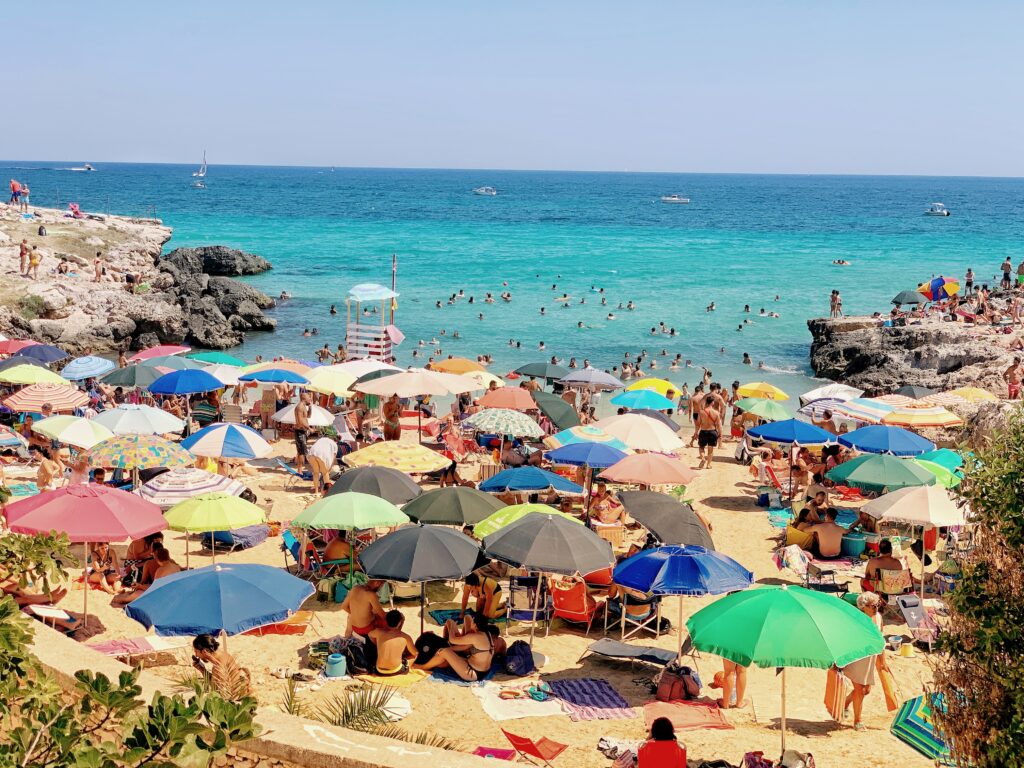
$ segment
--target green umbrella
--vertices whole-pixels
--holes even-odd
[[[963,478],[958,474],[935,462],[918,458],[909,460],[924,468],[936,477],[937,484],[947,489],[956,487],[961,483]]]
[[[762,667],[782,668],[782,751],[785,752],[785,668],[790,667],[809,667],[826,669],[834,665],[841,667],[863,658],[881,653],[884,646],[882,635],[868,616],[834,595],[787,585],[762,587],[731,594],[698,611],[686,622],[694,647],[746,666],[752,663]]]
[[[322,498],[307,508],[293,519],[291,523],[293,527],[338,530],[358,530],[377,527],[390,527],[409,522],[409,518],[393,504],[381,498],[368,494],[356,492],[347,492]]]
[[[735,402],[735,407],[760,418],[769,421],[780,421],[792,418],[786,409],[776,401],[767,399],[757,398],[743,398]]]
[[[959,452],[948,448],[940,448],[935,450],[926,452],[916,457],[917,460],[932,462],[939,465],[952,472],[954,472],[964,466],[964,459]]]
[[[550,393],[539,390],[531,393],[541,412],[547,416],[560,431],[581,425],[579,416],[574,407],[558,396]]]
[[[189,354],[185,357],[201,362],[213,364],[220,364],[240,367],[248,365],[244,360],[220,351],[209,350]]]
[[[559,365],[546,362],[527,363],[516,369],[514,373],[534,378],[540,378],[552,381],[561,379],[570,373],[569,369]]]
[[[559,516],[583,525],[581,521],[574,517],[559,511],[549,505],[541,504],[518,504],[505,507],[492,514],[474,526],[474,537],[481,539],[492,534],[529,514],[538,513]]]
[[[151,366],[143,365],[130,365],[123,368],[117,368],[99,379],[102,383],[114,386],[146,388],[168,371]]]
[[[859,456],[832,469],[826,474],[827,478],[835,482],[868,490],[879,491],[886,489],[891,491],[906,487],[921,485],[933,485],[936,481],[935,475],[919,465],[909,461],[885,454],[872,454]]]
[[[501,436],[509,435],[517,437],[523,437],[534,438],[543,436],[544,432],[534,419],[522,412],[500,408],[487,408],[469,417],[465,422],[481,432],[492,432]]]
[[[491,495],[472,488],[461,486],[452,486],[429,491],[408,502],[401,510],[413,520],[422,523],[446,525],[472,525],[478,523],[507,505]]]
[[[172,507],[164,514],[170,530],[181,531],[186,533],[228,531],[266,522],[266,515],[263,509],[252,503],[235,495],[220,493],[208,493],[195,496]],[[186,535],[186,557],[188,566],[188,539]],[[211,543],[211,549],[216,555]]]

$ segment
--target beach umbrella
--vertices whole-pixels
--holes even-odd
[[[836,443],[836,436],[826,430],[811,424],[795,419],[787,419],[762,425],[748,430],[748,434],[752,437],[773,443],[803,445],[821,445]]]
[[[649,378],[645,377],[630,384],[626,387],[626,391],[647,390],[652,390],[663,396],[668,397],[670,392],[677,396],[680,394],[681,387],[661,378]]]
[[[628,455],[602,472],[599,478],[613,482],[646,485],[687,485],[699,475],[680,461],[661,454],[651,453]]]
[[[475,371],[482,371],[486,370],[484,366],[478,362],[459,357],[451,357],[447,359],[429,364],[431,370],[454,374],[463,374]]]
[[[869,399],[875,402],[883,403],[894,408],[916,405],[919,403],[915,399],[901,394],[892,393],[876,397]]]
[[[841,445],[852,448],[864,453],[887,454],[894,456],[915,456],[935,448],[934,443],[914,433],[900,427],[883,425],[870,425],[839,436],[838,441]]]
[[[527,503],[506,506],[494,512],[484,519],[473,526],[474,535],[480,540],[502,529],[529,514],[544,514],[561,516],[576,524],[583,525],[582,521],[576,517],[562,512],[549,505],[537,503]]]
[[[352,393],[350,389],[357,377],[348,371],[342,369],[340,364],[318,368],[311,372],[308,377],[309,383],[307,388],[313,391],[338,397],[349,397]]]
[[[751,397],[776,400],[788,400],[789,396],[781,389],[767,382],[755,382],[746,384],[740,386],[737,391],[740,397]]]
[[[634,410],[639,409],[647,409],[657,411],[675,409],[676,403],[652,389],[637,389],[635,390],[627,390],[611,398],[610,403],[618,407],[622,407]]]
[[[380,527],[393,527],[409,522],[409,518],[392,503],[374,495],[351,491],[321,498],[292,519],[293,527],[334,530],[359,530]]]
[[[936,394],[936,390],[917,385],[902,385],[895,393],[915,400],[919,400],[927,396]]]
[[[138,495],[165,510],[193,497],[205,494],[228,494],[237,496],[245,490],[245,486],[237,480],[194,467],[178,467],[162,473],[151,479],[140,487]]]
[[[190,346],[179,345],[169,345],[157,345],[138,352],[128,359],[129,363],[145,361],[155,357],[170,355],[178,355],[192,351]]]
[[[184,421],[168,412],[151,406],[141,405],[123,404],[111,409],[104,411],[93,418],[94,422],[102,425],[116,435],[133,434],[142,434],[155,435],[181,432],[184,428]]]
[[[986,390],[976,387],[967,386],[956,389],[950,391],[950,394],[956,395],[970,402],[986,402],[997,401],[998,399],[994,394]]]
[[[931,528],[932,527],[962,526],[966,522],[964,512],[950,497],[947,490],[938,485],[907,487],[890,492],[868,502],[861,507],[864,512],[881,521],[890,521]]]
[[[171,369],[164,367],[152,367],[144,365],[131,365],[116,369],[101,377],[100,381],[111,386],[147,388],[164,375],[171,372]]]
[[[98,443],[113,436],[112,432],[101,424],[91,420],[81,417],[62,415],[56,415],[41,420],[33,424],[32,430],[61,443],[88,450]]]
[[[569,369],[559,365],[547,362],[537,362],[535,363],[529,363],[519,367],[514,372],[519,375],[533,378],[544,379],[550,382],[562,379],[570,373]]]
[[[876,399],[866,398],[855,398],[840,404],[833,409],[836,414],[850,418],[854,420],[873,424],[877,424],[886,414],[891,413],[894,407]]]
[[[251,381],[267,383],[282,383],[300,385],[305,385],[310,382],[304,375],[293,372],[289,370],[273,368],[241,374],[238,378],[239,382]]]
[[[28,444],[26,439],[21,435],[6,426],[0,425],[0,448],[25,448]]]
[[[882,424],[887,425],[917,428],[936,427],[950,427],[961,426],[964,422],[962,418],[940,406],[920,407],[897,408],[882,419]]]
[[[125,434],[115,436],[96,444],[88,453],[91,465],[97,467],[109,467],[138,470],[145,469],[186,467],[194,464],[194,458],[184,447],[153,435]]]
[[[782,668],[782,753],[785,753],[786,719],[786,667],[809,667],[827,669],[834,665],[842,667],[860,659],[882,653],[884,646],[882,635],[869,617],[848,603],[830,594],[787,585],[744,590],[721,598],[692,615],[686,623],[694,648],[723,657],[743,666],[753,664],[766,668]]]
[[[912,290],[903,290],[898,293],[890,302],[895,305],[908,304],[919,304],[928,302],[926,298],[916,291]]]
[[[40,343],[33,340],[25,339],[6,339],[0,340],[0,354],[12,355],[25,348]]]
[[[313,585],[279,568],[254,564],[219,564],[169,575],[155,581],[144,594],[125,607],[126,614],[161,636],[212,634],[224,633],[234,635],[259,627],[281,622],[295,613],[314,592]]]
[[[938,301],[949,298],[958,293],[960,289],[960,282],[955,278],[940,276],[923,283],[917,288],[917,292],[930,301]]]
[[[630,412],[635,415],[638,415],[653,419],[664,425],[674,431],[678,431],[679,425],[669,415],[664,412],[650,409],[637,409]]]
[[[423,490],[406,474],[397,470],[381,466],[364,466],[350,469],[342,473],[333,484],[326,496],[331,496],[347,492],[355,492],[367,494],[384,499],[396,505],[405,504],[418,496]]]
[[[303,376],[305,376],[311,372],[312,366],[307,363],[301,361],[290,359],[281,359],[279,360],[262,362],[253,364],[245,367],[242,373],[247,374],[257,372],[263,372],[271,370],[282,370]]]
[[[504,470],[478,484],[479,490],[492,493],[542,491],[554,490],[561,493],[581,495],[584,491],[582,487],[557,474],[531,466],[523,466]]]
[[[41,412],[43,406],[47,404],[51,405],[55,413],[68,412],[86,406],[90,400],[85,392],[67,384],[38,383],[25,387],[4,400],[3,404],[14,412],[34,413]]]
[[[940,448],[935,450],[926,452],[917,456],[916,460],[934,463],[952,472],[954,472],[964,466],[964,460],[960,453],[954,450],[947,448]]]
[[[951,406],[959,406],[966,405],[970,400],[951,391],[946,392],[940,392],[929,395],[921,399],[920,403],[931,405],[937,405],[946,407]],[[997,399],[992,395],[992,400]]]
[[[206,368],[205,364],[199,361],[180,356],[168,355],[162,355],[160,356],[152,357],[136,364],[147,367],[164,368],[170,371],[181,370],[198,370]]]
[[[587,389],[595,391],[620,389],[625,386],[621,380],[603,371],[592,368],[585,368],[569,373],[560,380],[563,385],[576,388]]]
[[[222,423],[218,422],[207,426],[182,441],[181,446],[197,456],[246,459],[264,458],[273,452],[273,448],[263,437],[261,433],[245,425]]]
[[[805,405],[797,410],[797,414],[808,416],[815,418],[821,418],[825,411],[831,411],[834,417],[837,407],[843,403],[843,400],[828,398],[820,398],[809,402]]]
[[[82,356],[74,359],[62,368],[61,375],[68,380],[77,381],[101,376],[115,369],[117,365],[112,361],[98,356]]]
[[[489,390],[478,399],[478,405],[483,408],[497,408],[524,411],[538,408],[537,403],[528,390],[520,387],[511,387],[507,386]]]
[[[383,396],[397,395],[401,398],[409,398],[426,395],[439,396],[460,394],[482,388],[476,381],[457,375],[423,369],[412,368],[372,381],[358,382],[354,385],[358,391]]]
[[[874,491],[886,489],[892,491],[911,486],[936,484],[936,477],[920,465],[891,456],[884,455],[862,455],[838,465],[826,473],[827,478],[837,483]]]
[[[334,415],[326,409],[311,403],[309,407],[308,422],[311,427],[324,427],[331,426],[334,422]],[[289,405],[273,414],[271,418],[275,421],[285,424],[296,424],[295,410],[299,404],[295,403]]]
[[[367,546],[358,557],[365,573],[369,579],[380,579],[405,583],[419,583],[421,587],[421,635],[424,629],[425,599],[425,585],[427,581],[448,580],[461,580],[478,568],[486,564],[478,543],[460,532],[440,526],[422,525],[402,528],[390,533]]]
[[[682,546],[670,545],[642,551],[618,563],[614,568],[612,580],[614,584],[637,590],[645,594],[661,596],[698,596],[723,594],[747,589],[753,583],[753,574],[733,559],[716,551],[699,546]],[[678,627],[683,628],[683,601],[679,600]],[[679,631],[679,657],[683,655],[684,635]]]
[[[382,361],[370,358],[352,359],[327,367],[343,372],[347,373],[357,379],[370,373],[378,371],[401,372],[402,369]]]
[[[954,488],[962,483],[963,477],[954,471],[933,462],[916,458],[908,459],[919,465],[927,470],[936,477],[937,485],[948,489]]]
[[[43,344],[35,344],[25,347],[12,354],[15,356],[20,356],[36,360],[44,364],[48,364],[60,361],[70,357],[69,353],[60,348],[53,345]]]
[[[30,358],[18,356],[16,356],[0,361],[0,372],[4,371],[17,366],[33,366],[52,374],[47,365],[46,365]]]
[[[419,474],[435,472],[450,466],[452,460],[442,454],[416,443],[409,443],[397,441],[382,441],[368,446],[344,456],[343,460],[349,467],[370,466],[388,467],[409,474]]]
[[[938,764],[952,766],[957,764],[949,747],[936,728],[935,711],[942,711],[943,705],[941,694],[926,694],[906,700],[899,708],[889,729],[895,737]]]
[[[545,459],[554,464],[559,465],[582,466],[589,468],[606,468],[616,464],[628,456],[623,451],[603,443],[580,442],[567,445],[546,452]]]
[[[499,408],[489,408],[480,411],[468,417],[464,423],[481,432],[491,432],[503,436],[508,435],[519,437],[536,438],[544,435],[544,431],[535,420],[523,413],[514,410]]]
[[[477,383],[481,389],[489,387],[493,381],[499,387],[506,387],[506,382],[501,378],[485,370],[478,371],[469,371],[462,375]]]
[[[833,383],[816,388],[800,395],[799,399],[802,404],[807,405],[813,401],[827,398],[840,401],[847,401],[857,397],[863,394],[863,390],[843,384],[837,383]]]
[[[206,532],[229,531],[266,522],[266,514],[262,508],[236,495],[227,493],[212,492],[197,495],[179,503],[167,511],[164,515],[170,530],[186,532],[186,568],[189,560],[188,534]],[[211,540],[211,551],[215,562],[216,549]]]
[[[224,388],[224,384],[204,370],[183,369],[185,370],[176,370],[163,375],[148,386],[148,390],[154,394],[169,395],[186,395],[213,391]]]
[[[410,501],[401,510],[413,520],[420,523],[463,526],[477,524],[495,512],[505,507],[504,503],[493,496],[473,488],[461,486],[450,486],[425,492]]]
[[[541,412],[548,417],[557,429],[564,430],[579,426],[581,424],[579,415],[574,407],[558,396],[541,390],[531,392],[533,398]]]
[[[211,350],[205,350],[198,352],[193,352],[186,355],[189,358],[204,363],[215,365],[226,365],[236,367],[241,367],[246,365],[246,361],[221,351]]]
[[[608,417],[597,422],[594,426],[621,440],[631,449],[668,453],[683,447],[683,443],[674,430],[657,421],[641,415],[629,413]]]
[[[618,497],[631,517],[642,525],[661,542],[667,544],[700,546],[710,550],[716,549],[711,534],[690,505],[682,502],[666,494],[649,491],[619,491]]]
[[[26,358],[26,363],[14,365],[0,371],[0,382],[22,385],[50,384],[59,385],[70,385],[69,381],[56,373],[39,365],[34,361],[30,363]]]
[[[734,403],[734,407],[762,419],[769,421],[782,421],[790,418],[788,411],[776,401],[758,398],[743,398],[738,400]]]
[[[205,366],[204,370],[219,381],[225,386],[238,386],[239,382],[238,378],[240,371],[239,367],[223,364]]]
[[[622,440],[609,434],[602,429],[592,425],[572,427],[550,436],[544,438],[543,442],[549,449],[580,442],[595,442],[602,443],[626,452],[630,451],[629,447]]]

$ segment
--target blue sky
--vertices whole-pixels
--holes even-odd
[[[1024,61],[1019,52],[1024,2],[901,2],[817,0],[671,0],[521,2],[262,0],[176,0],[160,3],[34,0],[4,7],[6,106],[0,157],[102,161],[195,162],[205,147],[214,163],[414,167],[797,173],[872,173],[1024,176],[1022,137]],[[11,57],[18,58],[23,74],[15,81]]]

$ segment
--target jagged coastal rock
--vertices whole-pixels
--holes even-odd
[[[177,249],[162,257],[163,247],[173,233],[158,220],[111,216],[92,216],[82,219],[67,218],[63,212],[33,207],[33,219],[23,219],[6,206],[0,213],[0,333],[10,336],[26,336],[60,346],[73,354],[113,352],[123,349],[138,349],[160,343],[184,343],[221,350],[240,344],[248,330],[272,330],[277,323],[262,311],[275,305],[272,299],[256,289],[231,277],[261,273],[272,267],[263,257],[220,246]],[[43,257],[36,280],[20,276],[19,245],[23,239],[38,248]],[[100,282],[93,281],[95,253],[101,252],[106,273]],[[130,292],[124,278],[129,274],[137,277],[145,287],[139,293]],[[67,262],[69,274],[57,273],[59,263]],[[39,226],[46,227],[46,236],[39,235]]]

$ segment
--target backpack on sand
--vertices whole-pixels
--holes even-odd
[[[701,683],[695,671],[686,666],[682,666],[675,662],[670,662],[662,672],[659,677],[655,691],[657,700],[665,702],[691,700],[698,698],[700,694]]]
[[[509,646],[506,654],[505,669],[508,674],[522,677],[531,673],[536,669],[531,648],[525,641],[517,640]]]

